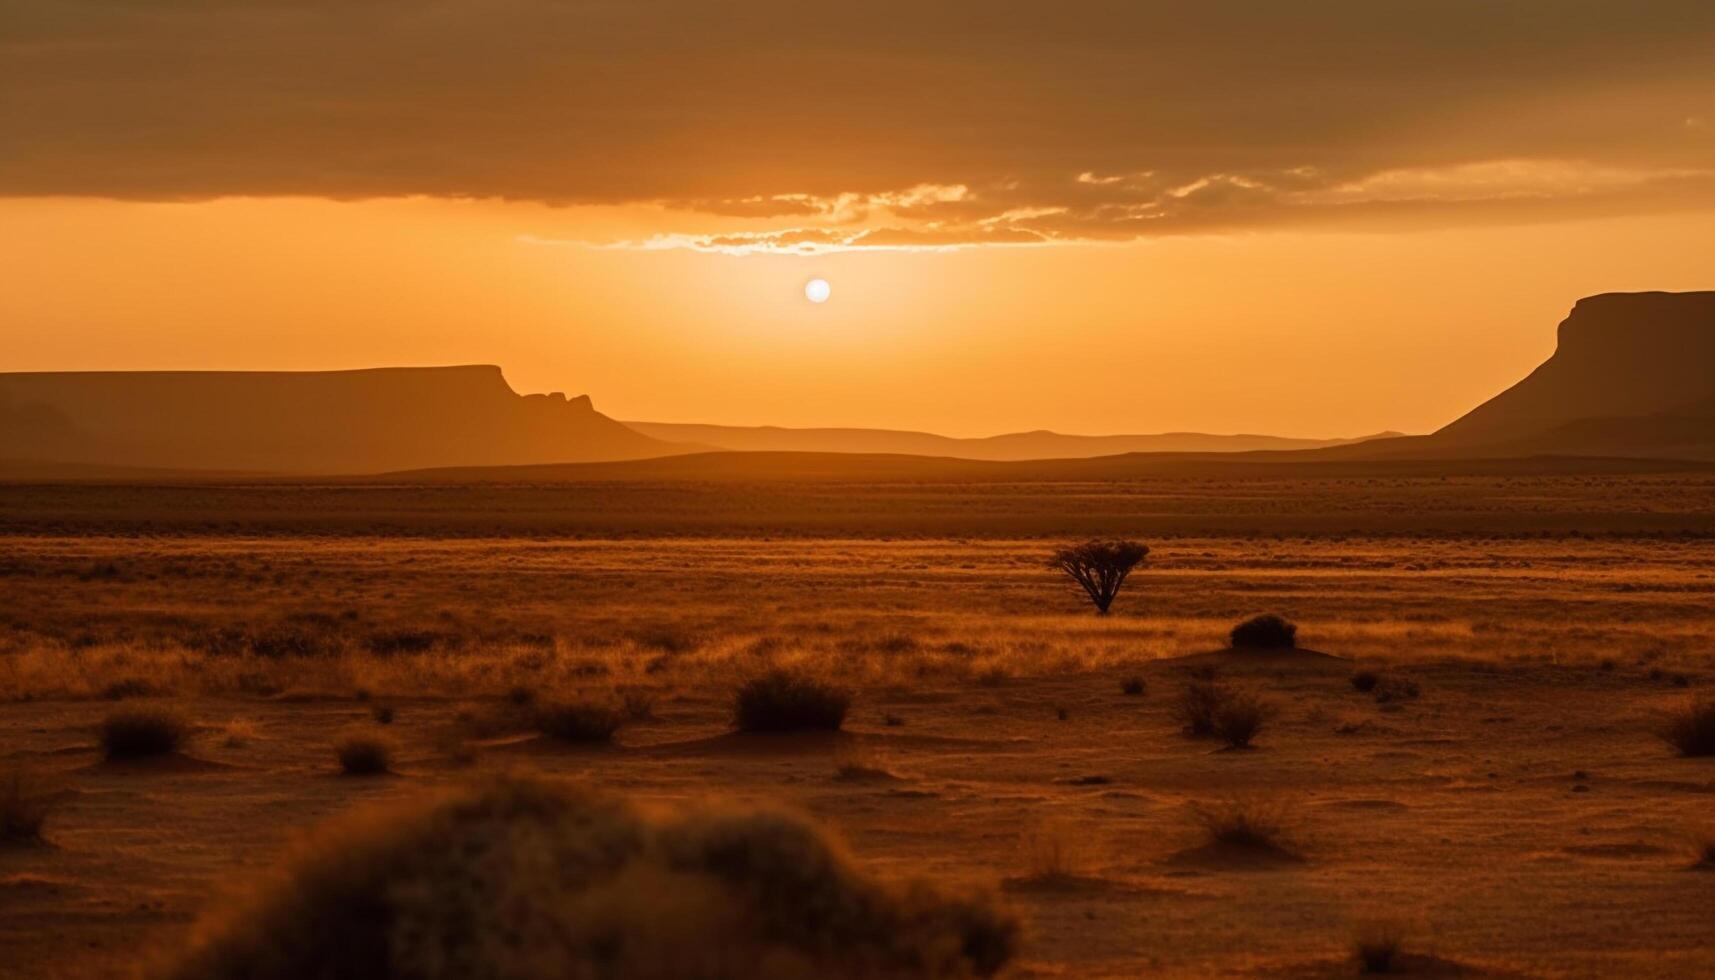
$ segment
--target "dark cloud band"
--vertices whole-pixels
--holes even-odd
[[[568,203],[651,202],[795,227],[863,227],[871,241],[1026,241],[1115,237],[1374,213],[1474,215],[1589,208],[1706,206],[1715,157],[1715,5],[1703,0],[1498,0],[1258,2],[863,3],[534,0],[226,0],[0,0],[0,193],[175,200],[231,195],[472,196]],[[966,188],[961,196],[909,196],[922,188]]]

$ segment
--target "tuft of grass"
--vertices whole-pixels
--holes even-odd
[[[53,805],[52,797],[43,781],[33,773],[20,766],[12,766],[0,773],[0,846],[36,844],[42,841],[42,832]]]
[[[1353,949],[1360,973],[1368,975],[1392,973],[1397,965],[1404,944],[1403,931],[1397,924],[1385,922],[1370,922],[1358,925],[1353,940]]]
[[[1351,675],[1350,681],[1354,689],[1361,693],[1369,693],[1374,691],[1380,681],[1380,677],[1376,672],[1369,670],[1360,670]]]
[[[1284,807],[1273,801],[1257,798],[1231,797],[1221,800],[1192,805],[1194,819],[1207,835],[1209,843],[1233,849],[1278,855],[1290,855],[1294,853],[1287,840],[1287,813]]]
[[[1251,748],[1252,741],[1273,714],[1273,707],[1258,696],[1247,692],[1233,692],[1216,705],[1211,721],[1212,733],[1225,741],[1230,748]]]
[[[1217,715],[1221,708],[1232,696],[1232,690],[1215,680],[1194,680],[1185,687],[1174,704],[1175,715],[1181,721],[1183,729],[1187,734],[1195,736],[1207,736],[1215,734]]]
[[[180,713],[163,706],[142,706],[116,710],[105,717],[100,726],[100,743],[108,760],[128,760],[169,754],[178,751],[188,736],[189,724]]]
[[[1141,696],[1145,694],[1147,689],[1147,684],[1144,678],[1138,675],[1131,675],[1121,681],[1121,690],[1124,695],[1131,696]]]
[[[1660,732],[1662,738],[1677,749],[1685,757],[1704,757],[1715,755],[1715,699],[1691,700],[1670,714]]]
[[[1089,856],[1086,844],[1086,836],[1066,822],[1051,819],[1043,821],[1029,828],[1021,835],[1020,848],[1024,861],[1027,879],[1038,882],[1048,882],[1082,876],[1087,870]]]
[[[637,687],[627,687],[618,691],[621,709],[628,720],[635,721],[645,721],[654,719],[655,693],[649,689]]]
[[[782,670],[773,670],[747,681],[739,688],[734,701],[734,725],[740,732],[773,733],[809,731],[836,731],[841,728],[852,698],[849,690],[806,674]]]
[[[1265,614],[1252,617],[1234,626],[1230,633],[1230,646],[1239,649],[1289,649],[1295,647],[1297,626],[1283,617],[1273,614]]]
[[[392,767],[393,749],[391,742],[376,735],[364,733],[352,733],[343,737],[336,743],[335,753],[343,772],[348,775],[378,775],[390,772]]]
[[[562,701],[539,704],[535,711],[534,718],[536,729],[544,735],[561,741],[586,744],[609,744],[625,723],[625,717],[619,706],[592,701]]]
[[[158,693],[150,683],[140,678],[133,677],[120,679],[112,682],[102,689],[102,696],[106,699],[115,701],[130,698],[149,697]]]
[[[798,817],[766,811],[703,807],[683,812],[648,811],[591,789],[513,777],[482,782],[436,799],[403,801],[349,816],[308,840],[279,871],[263,876],[249,896],[214,910],[161,974],[168,980],[391,976],[408,963],[438,974],[520,977],[595,973],[611,977],[731,977],[774,976],[938,978],[993,976],[1017,953],[1019,920],[987,896],[949,891],[925,881],[897,883],[872,877],[822,830]]]

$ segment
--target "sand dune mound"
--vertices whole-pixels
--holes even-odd
[[[161,973],[171,978],[388,978],[638,978],[970,977],[992,975],[1008,961],[1015,945],[1017,923],[985,900],[951,898],[923,884],[892,885],[867,877],[821,832],[796,817],[736,810],[651,818],[620,799],[560,784],[514,779],[491,782],[439,801],[375,813],[343,823],[303,850],[249,900],[205,926],[178,962]]]

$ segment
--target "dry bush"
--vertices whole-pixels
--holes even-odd
[[[42,839],[42,831],[53,805],[53,798],[45,782],[19,764],[0,772],[0,846],[39,843]]]
[[[100,725],[100,740],[105,756],[110,760],[122,760],[169,754],[178,751],[188,736],[189,724],[180,713],[166,706],[141,706],[117,710],[107,715]]]
[[[1715,699],[1691,700],[1670,714],[1660,733],[1661,737],[1685,756],[1700,757],[1715,755]]]
[[[740,732],[763,732],[836,731],[840,729],[851,702],[851,693],[846,689],[806,674],[776,669],[744,682],[735,696],[734,725]]]
[[[534,719],[537,730],[548,737],[567,742],[593,744],[609,744],[626,721],[620,706],[594,701],[561,701],[540,704],[535,710]]]
[[[1380,677],[1376,672],[1368,670],[1360,670],[1352,674],[1350,680],[1354,689],[1361,693],[1368,693],[1374,690],[1380,681]]]
[[[335,752],[342,771],[348,775],[377,775],[391,772],[394,750],[392,743],[386,739],[369,733],[351,733],[342,737],[335,745]]]
[[[617,691],[621,707],[626,718],[632,721],[645,721],[654,719],[655,692],[646,688],[634,687],[625,687]]]
[[[1295,647],[1297,626],[1283,617],[1273,614],[1263,614],[1248,619],[1234,626],[1229,635],[1231,647],[1239,649],[1289,649]]]
[[[1175,702],[1174,709],[1186,733],[1195,736],[1207,736],[1215,733],[1216,717],[1222,705],[1232,697],[1232,691],[1218,682],[1211,680],[1195,680],[1188,683]]]
[[[1015,955],[1017,919],[985,897],[953,895],[924,883],[889,884],[867,876],[827,835],[802,819],[766,812],[711,809],[652,817],[624,802],[586,789],[531,780],[505,779],[487,782],[438,800],[412,802],[349,817],[313,837],[245,900],[225,905],[201,925],[177,959],[158,972],[168,980],[328,980],[583,977],[686,980],[990,976]]]
[[[1131,675],[1121,681],[1121,692],[1128,696],[1143,696],[1147,689],[1147,683],[1143,677],[1136,675]]]
[[[1385,974],[1393,972],[1404,944],[1403,930],[1398,924],[1384,921],[1360,923],[1353,938],[1353,951],[1361,974]]]
[[[1214,802],[1194,804],[1191,809],[1195,820],[1207,835],[1210,844],[1246,851],[1279,855],[1292,855],[1294,851],[1287,839],[1288,811],[1281,803],[1263,798],[1231,797]]]
[[[1070,824],[1059,820],[1045,820],[1028,829],[1021,835],[1020,844],[1028,879],[1038,883],[1083,876],[1089,864],[1089,855],[1086,843],[1087,837]]]
[[[1212,733],[1225,741],[1231,748],[1248,748],[1265,723],[1274,713],[1273,706],[1251,692],[1232,692],[1216,705],[1211,719]]]
[[[1378,705],[1403,701],[1416,700],[1420,695],[1420,688],[1416,682],[1408,678],[1385,677],[1374,687],[1373,696]]]

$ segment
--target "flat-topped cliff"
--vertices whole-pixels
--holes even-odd
[[[179,469],[332,474],[363,473],[434,466],[501,465],[642,458],[676,452],[674,445],[641,435],[596,411],[586,396],[518,395],[495,365],[314,372],[226,372],[208,371],[0,373],[0,458]]]

